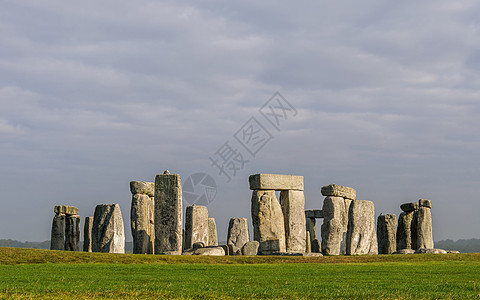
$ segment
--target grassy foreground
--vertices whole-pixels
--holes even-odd
[[[124,298],[128,299],[149,298],[240,298],[283,298],[287,299],[312,298],[362,299],[367,298],[412,299],[426,298],[469,299],[480,299],[480,254],[410,255],[352,256],[326,257],[223,257],[131,255],[86,253],[10,248],[0,248],[0,298],[38,298],[62,299],[67,297],[76,298]]]

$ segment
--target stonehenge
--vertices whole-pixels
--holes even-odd
[[[125,245],[124,224],[119,204],[101,204],[96,206],[94,214],[92,233],[92,252],[115,253],[125,253]]]
[[[133,254],[153,254],[154,252],[155,229],[154,224],[154,184],[153,182],[131,181],[130,184],[130,189],[132,194],[132,198],[130,216],[131,230],[133,238]]]
[[[78,215],[79,209],[73,206],[65,205],[58,205],[54,207],[55,215],[53,219],[52,225],[51,236],[51,244],[50,249],[53,250],[80,251],[80,216]]]
[[[402,254],[425,253],[447,253],[447,251],[434,248],[431,210],[433,201],[424,199],[400,205],[401,212],[397,219],[395,214],[380,214],[376,219],[374,202],[366,200],[357,200],[357,192],[354,188],[333,184],[321,187],[320,192],[324,197],[321,209],[305,209],[305,201],[303,176],[272,174],[254,174],[249,177],[249,186],[252,191],[251,202],[251,220],[253,227],[253,239],[251,241],[247,218],[233,217],[229,220],[227,239],[224,245],[219,245],[216,220],[210,216],[206,206],[197,205],[187,206],[183,218],[182,188],[180,176],[166,171],[155,176],[155,182],[139,181],[130,181],[131,202],[130,211],[130,224],[133,240],[133,254],[199,255],[221,256],[226,255],[273,255],[296,256],[348,255]],[[83,252],[125,253],[125,241],[124,224],[119,204],[101,204],[96,206],[94,216],[85,217],[83,237]],[[54,215],[51,232],[51,250],[80,251],[80,219],[78,208],[66,205],[54,206]],[[317,237],[317,221],[323,219],[319,232]]]

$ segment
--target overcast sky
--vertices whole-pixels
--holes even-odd
[[[480,4],[476,1],[194,1],[116,1],[5,0],[0,2],[0,238],[36,241],[49,240],[54,205],[69,204],[78,207],[82,218],[92,215],[96,205],[102,203],[119,203],[124,217],[127,240],[131,240],[129,219],[131,198],[129,180],[151,181],[166,169],[181,175],[183,181],[196,172],[210,173],[218,188],[216,197],[208,206],[210,216],[216,217],[220,240],[225,240],[230,217],[248,217],[251,227],[248,176],[255,173],[303,174],[305,181],[306,209],[322,208],[321,186],[333,183],[355,187],[359,199],[375,201],[376,213],[400,213],[399,204],[425,198],[433,200],[434,239],[479,238],[480,128]],[[239,168],[229,181],[212,163],[226,144],[235,151]],[[290,105],[278,119],[277,129],[261,112],[261,107],[278,91]],[[254,157],[241,142],[251,124],[261,125],[263,136],[256,137]]]

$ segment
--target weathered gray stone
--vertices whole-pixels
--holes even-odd
[[[194,251],[193,255],[198,255],[217,256],[225,256],[225,252],[222,247],[208,247],[206,248],[200,248]]]
[[[51,237],[51,244],[50,249],[53,250],[65,250],[65,241],[66,219],[66,215],[62,214],[58,214],[54,216],[52,224]]]
[[[430,208],[426,207],[421,207],[416,211],[415,211],[413,223],[415,224],[416,232],[416,239],[413,240],[417,243],[414,244],[414,249],[427,248],[427,249],[434,248],[434,245],[432,229],[432,219],[431,212]]]
[[[216,223],[214,218],[208,218],[208,246],[218,246],[218,239]]]
[[[277,256],[294,256],[311,257],[319,257],[324,256],[320,253],[314,253],[296,252],[274,252],[270,255]]]
[[[155,229],[154,224],[154,200],[145,194],[134,194],[132,198],[130,215],[132,236],[133,236],[133,254],[153,254],[154,252]]]
[[[207,246],[203,243],[205,242],[196,242],[192,245],[191,249],[195,250],[200,248],[204,248]]]
[[[307,237],[309,237],[310,241],[310,243],[315,239],[317,238],[316,229],[316,219],[314,218],[306,218],[306,225]]]
[[[181,254],[182,250],[182,224],[183,220],[182,215],[182,193],[180,175],[176,174],[165,174],[161,175],[157,175],[155,181],[155,247],[154,245],[155,254]]]
[[[228,244],[226,245],[228,249],[229,250],[225,250],[225,253],[229,252],[228,253],[228,255],[233,256],[237,255],[241,255],[241,248],[237,247],[233,244]]]
[[[88,217],[85,217],[84,228],[84,236],[83,251],[86,252],[92,252],[92,234],[94,217],[92,216]]]
[[[130,184],[130,190],[132,194],[133,195],[138,194],[142,194],[146,195],[150,197],[154,197],[155,189],[155,183],[153,182],[135,181],[131,181]]]
[[[342,186],[334,184],[329,184],[331,185],[324,186],[321,188],[321,192],[323,196],[338,197],[340,197],[352,200],[356,200],[356,190],[352,188],[344,186]]]
[[[208,226],[208,211],[206,206],[200,206],[195,205],[186,207],[185,233],[185,248],[191,248],[195,242],[202,242],[206,245],[208,245],[208,239],[209,235]]]
[[[456,250],[446,250],[447,253],[452,254],[459,254],[460,252]]]
[[[396,243],[396,230],[397,222],[396,215],[392,214],[388,214],[386,215],[380,215],[377,219],[377,231],[378,253],[381,254],[391,254],[397,250]]]
[[[412,249],[412,225],[414,214],[414,210],[409,212],[402,212],[399,216],[396,236],[397,246],[397,251],[404,249]]]
[[[311,251],[311,245],[310,232],[308,231],[306,231],[306,253],[311,253],[312,249]]]
[[[432,208],[432,201],[427,199],[420,199],[419,202],[419,206],[422,207]]]
[[[285,190],[287,191],[281,191],[280,196],[280,201],[284,219],[285,230],[286,252],[306,252],[306,230],[305,207],[305,199],[303,191]]]
[[[96,206],[94,215],[94,219],[92,233],[92,252],[117,253],[125,253],[125,245],[124,224],[119,204],[101,204]]]
[[[314,253],[321,253],[322,251],[321,247],[321,243],[318,239],[314,239],[312,242],[311,247],[311,252]]]
[[[79,211],[79,209],[73,206],[67,205],[58,205],[54,207],[54,211],[57,215],[61,214],[72,215],[77,215]]]
[[[415,251],[415,254],[446,254],[447,252],[447,251],[442,249],[428,248],[420,248]]]
[[[401,205],[400,206],[401,210],[405,212],[411,212],[417,210],[419,207],[419,203],[415,202],[411,202],[413,203],[405,203]]]
[[[227,237],[227,244],[234,244],[237,248],[241,248],[250,240],[247,219],[245,218],[231,218],[229,222],[228,232]]]
[[[324,220],[321,227],[322,247],[322,251],[324,255],[337,255],[346,254],[346,247],[348,223],[348,217],[350,205],[352,200],[339,197],[326,197],[323,204],[323,210]]]
[[[245,243],[241,250],[242,254],[242,255],[249,256],[257,255],[258,254],[258,250],[260,243],[257,241],[247,241],[249,242]]]
[[[303,191],[304,187],[303,180],[303,176],[286,175],[274,174],[254,174],[249,177],[250,190],[275,190],[279,191],[284,190],[299,190]]]
[[[224,251],[226,256],[230,255],[230,253],[228,245],[219,245],[219,247],[221,247]]]
[[[356,200],[351,203],[349,214],[347,237],[346,255],[369,255],[378,254],[378,250],[377,237],[375,227],[375,220],[374,203],[366,200]]]
[[[402,249],[398,250],[392,254],[414,254],[415,252],[415,250],[411,249]]]
[[[256,190],[252,192],[251,209],[254,232],[254,240],[259,241],[260,242],[259,253],[266,255],[276,251],[285,252],[285,231],[283,214],[280,204],[277,199],[274,190]]]
[[[66,218],[65,241],[65,250],[68,251],[80,251],[80,216],[78,215],[67,215]]]

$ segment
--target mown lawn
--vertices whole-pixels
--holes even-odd
[[[361,299],[368,298],[411,299],[429,298],[464,299],[480,299],[480,254],[379,256],[305,258],[301,257],[186,257],[74,253],[51,251],[0,248],[0,298],[108,298],[235,298],[239,299],[252,298],[286,299],[311,298]],[[26,257],[36,257],[36,262],[26,262]],[[64,261],[71,255],[74,263],[69,264]]]

